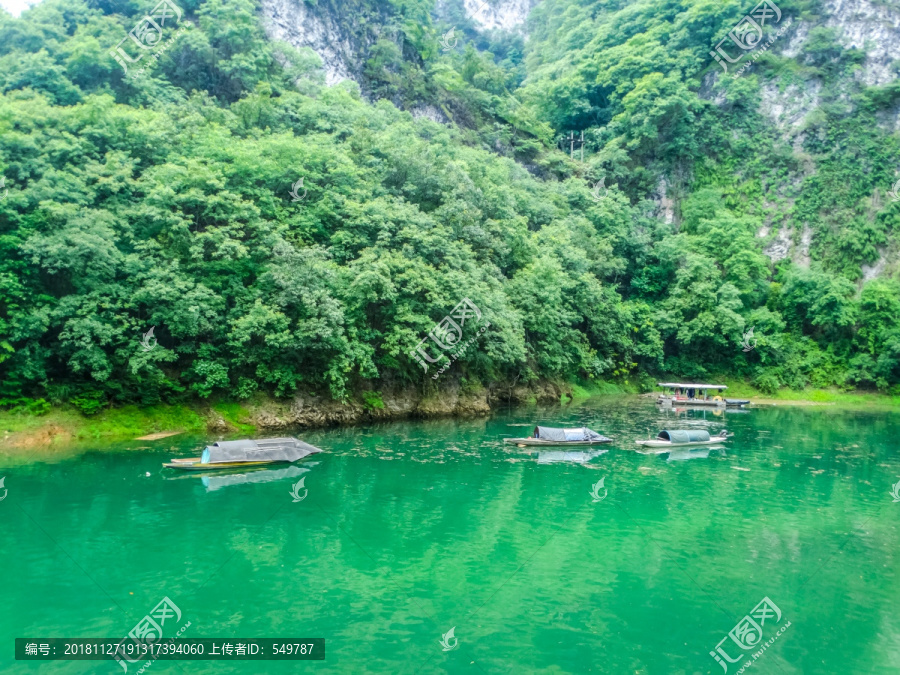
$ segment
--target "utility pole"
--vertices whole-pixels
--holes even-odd
[[[584,132],[580,131],[580,138],[575,137],[574,132],[569,132],[568,138],[564,135],[562,139],[563,143],[567,140],[569,141],[570,149],[570,159],[574,160],[574,147],[576,143],[580,143],[580,161],[584,162]]]

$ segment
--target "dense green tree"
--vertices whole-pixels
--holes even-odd
[[[863,269],[894,250],[900,210],[886,200],[900,143],[879,121],[900,102],[900,87],[849,85],[861,53],[842,48],[831,30],[815,26],[796,60],[770,52],[740,79],[722,77],[708,50],[747,10],[742,3],[705,0],[545,0],[532,11],[529,40],[502,31],[477,32],[456,3],[445,10],[462,39],[455,49],[439,49],[437,38],[451,26],[438,20],[432,0],[353,1],[358,21],[339,17],[359,43],[359,82],[326,87],[317,55],[268,40],[250,0],[183,1],[181,22],[164,29],[165,53],[124,70],[108,54],[147,10],[133,3],[47,0],[15,19],[0,11],[0,170],[9,193],[0,202],[0,401],[47,397],[91,413],[109,401],[151,403],[186,397],[323,390],[338,398],[374,388],[373,381],[418,387],[431,376],[409,355],[430,332],[465,297],[477,306],[490,327],[454,364],[454,375],[486,383],[551,378],[628,378],[636,372],[745,376],[767,391],[789,385],[900,387],[900,286],[890,276],[862,283]],[[820,80],[822,102],[793,146],[759,110],[760,87],[768,76],[768,86],[803,86],[806,77]],[[787,234],[813,261],[771,263],[763,247],[775,233]],[[557,150],[562,135],[585,132],[585,162]],[[814,10],[819,0],[784,0],[784,15]],[[403,108],[445,116],[449,125],[414,117]],[[743,353],[741,343],[752,327],[757,348]]]

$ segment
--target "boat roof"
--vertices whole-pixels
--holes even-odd
[[[284,461],[293,462],[310,454],[321,452],[321,450],[292,437],[261,439],[255,440],[245,439],[234,441],[219,441],[205,448],[201,462],[208,463],[239,462],[252,461]]]
[[[718,389],[722,390],[727,389],[726,385],[705,384],[683,383],[659,383],[656,385],[660,387],[681,388],[708,389]]]
[[[556,428],[536,426],[534,432],[537,438],[545,440],[556,441],[609,441],[612,440],[586,427],[576,428]]]

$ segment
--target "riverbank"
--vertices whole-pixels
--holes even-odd
[[[727,394],[728,398],[747,398],[758,404],[823,405],[895,407],[900,407],[900,397],[882,393],[867,391],[854,391],[846,392],[833,389],[816,389],[812,388],[801,390],[784,389],[773,393],[764,393],[745,382],[726,379],[721,380],[728,386]]]
[[[262,395],[243,402],[209,401],[141,407],[133,405],[106,408],[88,417],[71,406],[53,407],[41,414],[0,411],[0,436],[4,448],[27,448],[61,446],[82,441],[136,439],[150,435],[174,432],[226,435],[287,432],[291,430],[410,418],[471,417],[488,414],[499,407],[512,404],[565,403],[598,395],[633,393],[622,387],[602,383],[587,389],[576,384],[546,381],[528,385],[495,386],[491,388],[450,386],[439,392],[423,394],[407,389],[364,391],[348,401],[335,401],[319,396],[300,394],[291,399],[281,400]]]
[[[410,390],[363,392],[353,399],[342,402],[298,393],[293,399],[279,400],[260,395],[243,402],[216,401],[139,407],[133,405],[109,408],[87,417],[71,406],[54,407],[44,414],[0,411],[0,436],[4,448],[54,447],[97,439],[110,440],[138,439],[154,434],[182,433],[228,435],[288,432],[292,430],[411,418],[472,417],[488,414],[503,406],[557,403],[563,405],[596,396],[637,396],[635,388],[609,383],[597,383],[588,388],[572,383],[542,382],[537,384],[486,388],[449,388],[437,394],[423,395]],[[729,397],[749,398],[759,405],[829,405],[889,408],[900,407],[900,397],[868,392],[844,392],[816,389],[798,391],[786,390],[766,395],[745,383],[726,380]]]

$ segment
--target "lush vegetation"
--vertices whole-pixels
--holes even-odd
[[[785,14],[815,26],[796,59],[768,52],[741,78],[721,78],[708,50],[749,8],[734,0],[545,0],[532,12],[530,41],[503,33],[477,34],[458,8],[436,20],[430,1],[359,2],[357,32],[365,52],[361,80],[326,88],[316,54],[266,40],[257,6],[248,0],[181,0],[183,33],[165,28],[168,49],[146,73],[130,78],[107,53],[155,2],[47,0],[16,20],[0,12],[0,168],[9,193],[0,203],[0,404],[40,413],[49,402],[70,402],[88,415],[113,402],[148,405],[200,397],[248,398],[258,390],[285,397],[299,390],[327,391],[336,398],[365,393],[366,405],[378,408],[382,386],[435,386],[408,352],[465,296],[489,318],[491,327],[444,375],[470,384],[550,378],[623,381],[666,372],[697,378],[723,374],[749,380],[763,391],[831,385],[896,390],[900,384],[900,284],[888,274],[862,285],[862,267],[894,249],[900,210],[883,196],[895,179],[900,136],[887,130],[882,117],[900,103],[900,83],[868,88],[852,78],[864,55],[840,47],[832,31],[817,27],[819,2],[794,0],[778,3]],[[815,82],[820,100],[799,138],[791,137],[759,111],[762,89],[809,88]],[[811,232],[810,266],[771,262],[762,248],[778,231]],[[584,163],[556,149],[560,135],[585,132]],[[423,104],[442,111],[451,123],[439,124],[403,111]],[[445,54],[437,40],[452,24],[467,37]],[[669,223],[658,206],[661,181],[675,206]],[[752,326],[758,343],[748,354],[741,350],[742,335]],[[602,176],[610,190],[598,201],[589,190]],[[140,339],[152,326],[158,346],[146,352]],[[303,177],[300,200],[289,191]]]

